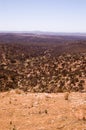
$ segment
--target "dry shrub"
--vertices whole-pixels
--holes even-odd
[[[65,92],[64,95],[64,99],[67,100],[68,100],[69,96],[69,92]]]
[[[47,108],[45,111],[45,114],[48,114]]]

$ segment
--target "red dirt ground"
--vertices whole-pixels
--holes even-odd
[[[61,93],[53,94],[55,93],[50,94],[44,93],[25,93],[21,91],[19,92],[13,90],[9,92],[0,93],[0,130],[86,130],[86,93],[78,93],[80,92],[74,93],[69,93],[68,96],[68,100],[65,98],[67,94],[68,93]]]

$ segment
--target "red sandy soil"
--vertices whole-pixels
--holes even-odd
[[[86,93],[78,93],[80,92],[74,93],[69,93],[68,100],[65,99],[67,93],[61,93],[53,94],[55,93],[50,94],[44,93],[25,93],[21,91],[19,92],[12,90],[9,92],[0,93],[0,130],[86,130]]]

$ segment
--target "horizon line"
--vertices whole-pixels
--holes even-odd
[[[76,32],[78,31],[74,32],[72,32],[60,31],[62,32],[58,31],[49,31],[35,30],[27,30],[29,31],[23,30],[24,31],[16,30],[11,30],[13,31],[9,30],[0,30],[0,33],[7,33],[12,32],[10,33],[15,33],[19,32],[20,33],[59,33],[63,34],[61,33],[69,34],[67,33],[72,34],[86,34],[86,32]]]

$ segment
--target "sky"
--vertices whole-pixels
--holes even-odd
[[[0,0],[0,31],[39,31],[56,32],[81,32],[86,33],[86,0]]]

